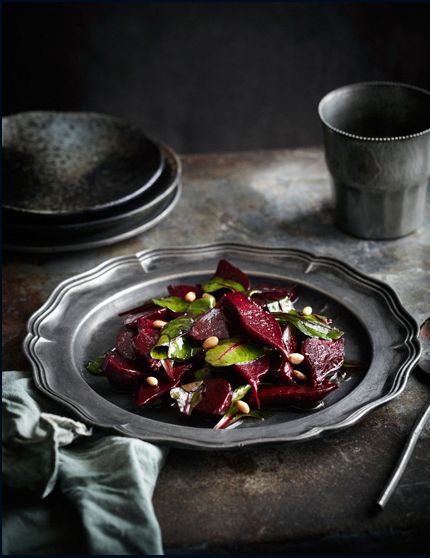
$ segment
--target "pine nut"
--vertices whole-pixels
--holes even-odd
[[[238,411],[243,414],[249,414],[250,410],[250,408],[248,404],[244,401],[240,400],[236,403],[237,409]]]
[[[195,301],[197,297],[195,292],[191,291],[189,291],[184,297],[185,301],[191,303]]]
[[[158,379],[156,377],[150,376],[146,378],[147,383],[151,386],[156,387],[154,386],[158,386]]]
[[[289,362],[295,365],[301,364],[303,361],[305,357],[302,354],[298,353],[290,353],[288,356],[288,358]]]
[[[306,381],[307,379],[306,375],[301,372],[301,371],[294,369],[293,372],[294,377],[298,380],[301,381]]]
[[[312,307],[308,306],[307,306],[302,309],[302,314],[305,315],[311,315],[313,312]]]
[[[167,325],[167,322],[166,322],[162,320],[154,320],[153,323],[153,327],[158,328],[162,328]]]
[[[209,336],[203,343],[203,349],[207,350],[215,347],[218,345],[219,341],[218,337],[214,336]]]

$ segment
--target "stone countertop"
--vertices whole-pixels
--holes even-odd
[[[299,444],[221,452],[171,450],[155,492],[154,500],[167,551],[205,553],[278,553],[361,552],[410,553],[427,551],[426,538],[430,522],[430,428],[424,431],[398,488],[384,511],[377,513],[374,504],[402,448],[412,424],[430,392],[422,377],[413,373],[403,394],[388,404],[374,411],[359,424],[321,439]],[[133,239],[102,249],[56,255],[4,254],[4,369],[30,368],[20,349],[27,319],[43,302],[58,283],[111,257],[150,248],[230,241],[252,244],[301,248],[317,254],[336,257],[392,286],[409,312],[421,323],[430,313],[430,219],[416,234],[394,241],[369,241],[355,239],[337,230],[332,224],[330,188],[322,150],[315,148],[308,149],[183,156],[183,195],[172,214],[161,224]]]

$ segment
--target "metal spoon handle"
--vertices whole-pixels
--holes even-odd
[[[388,482],[380,496],[376,504],[382,508],[383,508],[391,497],[408,463],[420,435],[430,415],[430,400],[429,398],[413,427],[406,444],[393,472]]]

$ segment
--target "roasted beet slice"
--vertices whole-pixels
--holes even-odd
[[[233,370],[239,374],[251,387],[258,410],[260,406],[258,395],[258,386],[262,378],[266,375],[270,368],[271,364],[270,358],[266,355],[263,356],[254,361],[241,364],[236,364],[232,366]]]
[[[148,359],[150,351],[154,346],[158,340],[160,335],[160,329],[152,327],[153,322],[149,320],[145,319],[140,319],[139,324],[139,331],[133,338],[134,347],[137,355],[144,359]]]
[[[169,392],[172,387],[175,387],[173,383],[166,380],[161,380],[157,386],[149,386],[146,381],[141,383],[138,390],[135,402],[137,406],[143,406],[148,404],[152,402],[156,399]]]
[[[292,381],[292,368],[288,360],[288,353],[283,340],[281,328],[276,320],[271,314],[249,299],[244,294],[237,292],[225,294],[223,300],[223,304],[226,309],[235,314],[242,328],[246,334],[267,346],[274,348],[279,351],[283,359],[283,362],[280,369],[280,374],[284,381]]]
[[[144,377],[144,373],[133,364],[120,356],[110,353],[106,357],[103,364],[103,370],[105,374],[114,388],[123,391],[134,391],[138,386]]]
[[[215,336],[219,339],[224,339],[229,338],[230,334],[229,335],[228,323],[225,315],[222,309],[218,308],[213,308],[198,317],[198,318],[189,332],[189,336],[193,339],[201,342],[211,336]]]
[[[150,352],[158,340],[160,335],[160,330],[153,327],[151,320],[141,318],[139,322],[139,331],[133,338],[132,342],[137,358],[146,361],[155,372],[161,368],[161,361],[151,358]]]
[[[285,347],[289,355],[291,353],[297,352],[298,344],[296,330],[291,324],[287,324],[283,330],[282,334],[282,338],[284,342]]]
[[[149,316],[140,316],[136,321],[136,325],[138,332],[146,332],[155,330],[159,332],[159,329],[153,327],[153,322],[160,319],[163,320],[165,319],[168,313],[167,308],[159,308],[158,312],[154,312]]]
[[[308,338],[304,340],[301,347],[301,351],[305,358],[304,362],[308,367],[311,374],[311,383],[315,386],[321,383],[327,376],[331,375],[342,366],[344,359],[344,338],[342,337],[336,340],[328,340],[316,338]]]
[[[298,342],[297,341],[297,336],[294,328],[289,324],[287,324],[282,333],[282,337],[287,354],[289,354],[297,351]],[[277,372],[278,379],[283,383],[289,384],[292,380],[294,367],[289,361],[288,359],[283,359],[282,363]]]
[[[266,304],[269,302],[281,300],[287,296],[292,302],[297,299],[297,295],[296,286],[292,285],[288,287],[278,287],[268,284],[260,284],[255,287],[255,290],[261,291],[261,293],[257,293],[252,296],[252,300],[261,306]]]
[[[285,287],[281,287],[268,284],[258,284],[255,288],[262,291],[266,298],[270,300],[279,300],[286,297],[290,298],[291,300],[295,300],[297,296],[297,289],[296,285],[292,284]]]
[[[166,374],[169,380],[172,384],[176,385],[185,373],[193,369],[193,363],[188,363],[180,365],[174,365],[174,361],[170,359],[164,359],[163,362],[163,367]]]
[[[224,259],[219,261],[219,262],[214,276],[233,281],[242,285],[246,291],[249,289],[251,285],[249,277],[239,269]]]
[[[338,387],[336,383],[327,383],[317,386],[312,386],[306,385],[300,386],[296,385],[284,386],[274,386],[261,388],[258,392],[259,399],[262,407],[270,407],[283,408],[287,406],[306,407],[313,407],[323,399],[327,395]],[[252,393],[250,400],[250,406],[257,406],[257,400]]]
[[[175,296],[183,299],[188,292],[194,292],[197,296],[197,298],[201,297],[202,292],[201,285],[168,285],[168,291],[171,296]]]
[[[159,380],[159,384],[156,386],[149,386],[146,382],[142,382],[138,390],[136,398],[136,405],[141,406],[147,405],[156,399],[169,392],[172,388],[177,386],[180,383],[181,377],[193,367],[189,364],[185,364],[172,367],[171,374],[171,378]]]
[[[132,329],[137,328],[139,329],[139,320],[148,320],[153,321],[157,319],[163,320],[167,317],[168,312],[167,308],[161,308],[155,305],[151,308],[136,314],[127,316],[124,321],[124,325]]]
[[[230,407],[232,400],[232,389],[230,383],[224,379],[219,377],[205,379],[205,388],[202,394],[202,400],[195,406],[195,411],[205,415],[223,415]]]
[[[132,342],[133,334],[131,330],[126,330],[119,333],[116,338],[115,346],[120,356],[126,359],[131,360],[136,360],[136,353]]]

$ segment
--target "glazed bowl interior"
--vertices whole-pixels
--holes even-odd
[[[4,173],[4,186],[3,206],[16,213],[46,219],[65,217],[81,218],[109,209],[117,209],[149,189],[160,175],[164,164],[164,159],[159,147],[134,126],[118,118],[90,112],[63,112],[35,111],[6,116],[2,120],[2,138]]]

